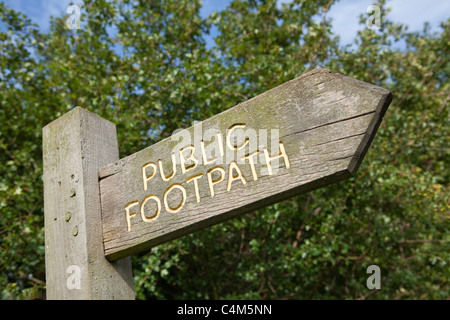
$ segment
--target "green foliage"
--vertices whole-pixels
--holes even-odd
[[[394,93],[394,99],[356,178],[306,194],[190,235],[133,257],[135,290],[139,299],[417,299],[444,299],[449,297],[449,156],[450,20],[442,22],[440,32],[431,33],[427,25],[422,32],[409,33],[404,26],[391,22],[382,0],[383,31],[361,30],[355,40],[355,48],[341,47],[331,31],[332,21],[327,17],[330,1],[293,1],[278,7],[275,0],[234,0],[223,12],[215,12],[205,19],[199,15],[200,0],[129,1],[89,1],[84,3],[81,30],[74,31],[66,29],[67,16],[53,18],[49,33],[43,33],[25,17],[0,3],[0,286],[2,299],[40,298],[45,290],[41,128],[79,104],[117,124],[121,156],[130,154],[171,135],[173,131],[209,117],[318,66],[388,88]],[[381,268],[381,290],[373,291],[366,288],[367,267],[373,263]],[[214,26],[218,31],[213,48],[208,49],[204,38]],[[361,23],[368,17],[362,14]]]

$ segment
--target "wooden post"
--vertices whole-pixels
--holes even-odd
[[[142,150],[101,168],[99,172],[105,254],[110,261],[114,261],[257,209],[324,186],[350,178],[355,174],[373,139],[392,98],[392,94],[389,90],[322,69],[315,69],[257,96]],[[206,149],[215,151],[207,154]]]
[[[108,121],[84,109],[78,107],[43,128],[44,196],[45,222],[45,248],[47,299],[134,299],[131,262],[129,257],[111,263],[105,257],[103,244],[98,172],[100,168],[119,159],[118,146],[115,125]]]

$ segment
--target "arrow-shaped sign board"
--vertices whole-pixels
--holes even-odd
[[[106,258],[113,261],[265,206],[276,203],[288,198],[353,176],[361,162],[392,99],[392,94],[388,90],[322,69],[316,69],[195,125],[153,145],[103,168],[99,172],[104,246]]]

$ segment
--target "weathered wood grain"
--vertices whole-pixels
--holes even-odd
[[[45,226],[45,250],[47,299],[134,299],[130,257],[111,263],[105,258],[102,237],[102,229],[98,174],[99,168],[119,159],[116,131],[114,124],[78,107],[43,128],[43,166]]]
[[[105,254],[108,259],[114,260],[130,255],[253,210],[350,177],[355,174],[393,97],[388,90],[322,69],[316,69],[217,115],[143,150],[102,168],[99,172],[102,208],[103,235]],[[201,139],[206,146],[219,145],[217,141],[221,140],[225,151],[224,156],[216,152],[217,161],[208,165],[202,162]],[[179,149],[190,145],[198,162],[195,167],[182,172]],[[229,145],[239,147],[245,143],[245,135],[234,139],[238,132],[238,127],[242,130],[255,130],[257,138],[251,137],[244,149],[231,152]],[[166,177],[172,172],[172,154],[177,162],[176,173],[169,181],[162,181],[158,160],[160,160]],[[200,130],[222,133],[217,140],[197,136]],[[277,165],[267,160],[265,153],[270,156],[287,154],[287,160],[280,158]],[[210,183],[220,178],[220,169],[216,169],[208,181],[208,172],[215,167],[223,167],[224,178],[222,182]],[[250,155],[257,150],[259,154],[252,159],[257,162],[252,169],[249,158],[240,161],[242,155]],[[150,177],[155,168],[157,173],[145,183],[142,167],[152,162],[145,170],[145,177]],[[236,163],[231,165],[231,184],[229,178],[230,163],[234,158]],[[189,149],[185,149],[183,157],[189,158]],[[158,199],[162,207],[156,216]],[[187,136],[193,137],[191,141],[180,139]],[[168,211],[164,201],[165,192],[167,196]],[[144,201],[143,210],[145,216],[141,216],[141,205]],[[189,162],[184,166],[188,168],[194,162]],[[226,135],[231,132],[229,143]],[[235,158],[229,157],[230,151]]]

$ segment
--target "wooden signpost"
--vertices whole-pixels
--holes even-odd
[[[46,240],[47,288],[53,298],[71,297],[67,284],[67,265],[84,265],[81,275],[86,274],[86,288],[92,286],[91,292],[104,292],[98,295],[85,295],[89,298],[130,298],[132,294],[130,255],[248,212],[353,176],[356,172],[392,99],[392,95],[388,90],[322,69],[315,69],[243,103],[125,158],[119,160],[114,125],[78,107],[44,128],[44,177]]]

